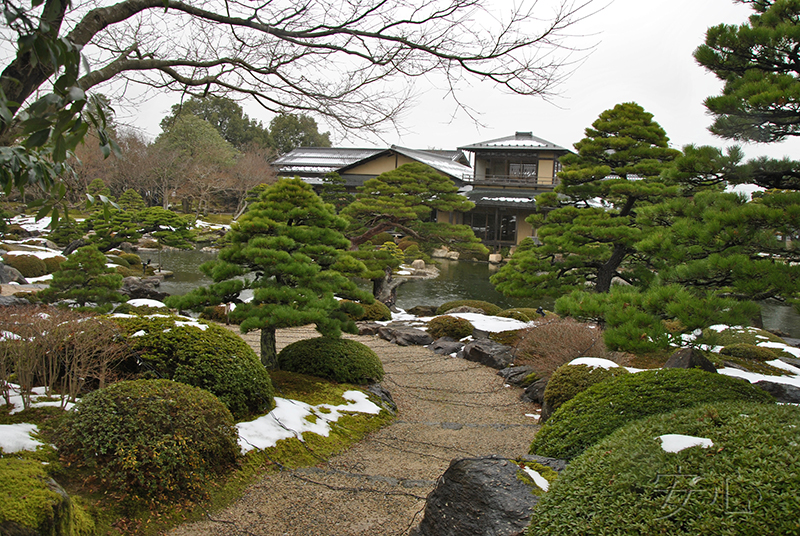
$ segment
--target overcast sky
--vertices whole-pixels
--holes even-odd
[[[447,149],[513,134],[517,131],[532,131],[535,135],[571,149],[601,112],[623,102],[638,102],[665,129],[674,147],[679,148],[688,143],[707,144],[723,147],[732,143],[711,135],[706,129],[712,122],[703,105],[705,97],[721,93],[722,83],[695,62],[691,52],[704,41],[706,28],[720,23],[741,24],[753,12],[749,7],[727,0],[593,0],[596,7],[608,4],[602,11],[587,18],[570,29],[577,37],[571,41],[577,47],[596,46],[557,90],[557,94],[548,102],[539,97],[506,95],[488,84],[462,88],[462,100],[481,113],[479,126],[425,80],[417,80],[418,101],[402,119],[401,132],[389,131],[380,139],[334,138],[334,144],[345,146],[387,146],[393,144],[416,149],[437,148]],[[160,131],[158,124],[176,98],[151,101],[132,122],[154,138]],[[743,146],[747,156],[800,157],[799,140],[780,144]],[[268,124],[270,117],[253,105],[244,104],[245,113]],[[320,123],[321,130],[327,130],[325,123]]]

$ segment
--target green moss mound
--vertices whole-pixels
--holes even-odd
[[[680,535],[716,534],[735,535],[767,534],[800,535],[800,519],[796,514],[800,508],[797,492],[800,487],[800,458],[796,455],[800,437],[800,410],[796,406],[730,403],[704,405],[651,417],[620,429],[571,462],[535,508],[527,535],[570,536],[577,534],[657,534]],[[709,439],[714,443],[711,448],[691,447],[676,453],[665,452],[658,437],[665,434],[681,434]]]
[[[710,402],[733,401],[774,403],[772,396],[744,380],[694,369],[662,369],[622,375],[594,385],[563,404],[538,432],[531,446],[531,454],[567,459],[575,458],[586,449],[622,426],[645,417]]]
[[[16,269],[26,278],[32,278],[44,276],[48,273],[48,269],[46,263],[41,259],[33,255],[20,254],[22,255],[6,255],[2,257],[5,264]]]
[[[348,339],[336,339],[325,337],[321,337],[298,341],[289,345],[278,353],[278,365],[280,369],[327,379],[340,383],[366,384],[380,381],[384,375],[384,370],[381,362],[377,354],[364,344]]]
[[[120,256],[108,254],[106,254],[106,257],[110,263],[114,264],[121,267],[130,269],[131,267],[129,262]]]
[[[498,306],[485,301],[477,300],[457,300],[455,301],[447,302],[441,305],[437,310],[436,315],[442,315],[448,312],[448,311],[457,307],[465,306],[480,309],[487,315],[493,316],[503,311],[499,306]]]
[[[131,499],[162,500],[180,497],[203,496],[210,478],[228,471],[236,462],[239,455],[238,435],[230,412],[215,396],[205,390],[168,380],[137,380],[120,382],[88,394],[79,401],[75,409],[66,414],[55,437],[60,453],[92,471],[110,488]]]
[[[383,303],[377,300],[375,300],[372,304],[358,303],[358,304],[363,310],[363,314],[359,315],[348,315],[353,321],[384,321],[391,320],[392,316],[390,309]],[[346,302],[350,300],[342,300]]]
[[[141,259],[138,255],[131,253],[123,253],[118,256],[125,260],[131,267],[140,266],[142,263]]]
[[[566,364],[555,370],[547,384],[543,397],[553,412],[573,398],[593,385],[624,374],[629,374],[624,367],[614,367],[610,368],[596,367],[581,364],[575,365]]]
[[[707,342],[710,344],[720,346],[729,346],[735,344],[745,344],[756,345],[761,342],[769,342],[786,343],[783,339],[767,331],[753,327],[733,326],[722,329],[716,329],[708,328],[703,331],[701,342]]]
[[[724,356],[730,356],[748,360],[765,361],[773,360],[777,358],[777,354],[770,349],[749,344],[743,343],[738,343],[723,347],[720,351],[720,354]]]
[[[510,309],[499,312],[496,316],[507,318],[511,318],[523,322],[530,322],[531,318],[528,314],[516,309]]]
[[[65,257],[59,255],[42,259],[45,264],[48,274],[51,274],[59,269],[61,264],[68,259]]]
[[[447,336],[458,340],[473,334],[474,327],[468,320],[454,316],[444,315],[438,316],[430,320],[427,324],[427,332],[435,339]]]
[[[187,323],[190,319],[172,316],[155,315],[148,317],[114,318],[127,335],[128,344],[135,353],[139,363],[133,371],[138,377],[149,378],[158,377],[170,379],[205,389],[216,395],[236,418],[268,412],[273,406],[273,389],[268,373],[253,350],[238,336],[222,326],[205,324],[205,329]]]

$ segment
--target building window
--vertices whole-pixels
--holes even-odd
[[[509,163],[509,173],[510,177],[515,178],[536,178],[537,174],[537,163]]]

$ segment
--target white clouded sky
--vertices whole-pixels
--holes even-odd
[[[548,103],[540,97],[507,95],[487,84],[461,88],[463,101],[481,114],[477,125],[428,80],[417,80],[418,101],[402,118],[401,132],[389,131],[382,138],[362,139],[354,137],[335,139],[335,144],[346,146],[385,146],[393,144],[411,148],[450,148],[526,131],[568,148],[584,136],[584,131],[602,111],[622,102],[637,102],[653,115],[666,131],[674,147],[679,148],[688,143],[728,146],[732,142],[712,136],[707,129],[711,122],[702,103],[707,96],[719,94],[723,85],[710,73],[695,63],[691,52],[704,41],[706,28],[720,23],[741,24],[753,10],[732,0],[594,0],[597,9],[607,2],[607,7],[570,28],[579,37],[567,43],[579,47],[597,43],[595,48],[563,83]],[[158,99],[139,109],[141,114],[133,122],[153,137],[159,133],[158,123],[175,99]],[[748,157],[763,155],[800,157],[800,140],[780,144],[743,146]],[[244,104],[246,114],[268,123],[270,118],[253,105]]]

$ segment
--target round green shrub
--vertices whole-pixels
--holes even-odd
[[[565,364],[554,371],[546,386],[543,396],[544,400],[550,407],[553,412],[566,402],[593,385],[617,376],[628,373],[627,369],[620,367],[605,368],[601,367],[594,367],[582,364],[575,365]]]
[[[437,310],[437,315],[442,315],[454,308],[464,306],[480,309],[487,315],[493,316],[496,315],[502,311],[500,307],[485,301],[477,300],[457,300],[455,301],[447,302],[441,305]]]
[[[535,507],[526,535],[571,536],[577,534],[636,534],[699,535],[800,534],[798,491],[800,487],[800,458],[796,454],[800,438],[800,408],[789,406],[729,402],[694,407],[651,417],[626,426],[600,442],[570,463]],[[710,439],[713,443],[711,448],[691,447],[676,453],[665,452],[658,437],[667,434],[680,434]]]
[[[373,304],[357,303],[363,309],[363,313],[357,316],[349,314],[348,315],[353,321],[384,321],[391,320],[392,314],[389,308],[383,303],[377,300],[375,300]]]
[[[268,373],[253,350],[236,334],[221,326],[204,324],[205,330],[192,324],[191,319],[172,316],[154,315],[150,317],[114,318],[127,335],[128,345],[136,355],[138,362],[133,371],[138,377],[149,378],[155,377],[166,378],[205,389],[216,395],[237,419],[253,414],[265,413],[273,407],[273,389]]]
[[[562,405],[542,427],[535,437],[530,449],[530,453],[565,459],[573,458],[598,441],[624,425],[644,417],[709,402],[738,401],[774,403],[772,396],[744,380],[723,375],[710,373],[697,369],[660,369],[620,375],[592,386]]]
[[[516,309],[508,309],[501,312],[494,316],[507,318],[511,318],[523,322],[530,322],[531,318],[528,315],[521,311]]]
[[[66,414],[54,439],[61,454],[88,468],[104,480],[107,485],[124,493],[130,498],[155,499],[202,495],[211,476],[222,473],[234,465],[239,454],[238,435],[230,412],[214,395],[202,389],[167,380],[138,380],[120,382],[88,394],[79,401],[74,410]]]
[[[61,263],[67,260],[65,257],[59,255],[57,256],[49,257],[42,259],[46,266],[47,272],[48,274],[52,274],[60,268]]]
[[[127,262],[130,267],[140,266],[142,263],[141,258],[137,254],[131,253],[123,253],[118,256],[123,259]]]
[[[777,359],[777,354],[770,349],[749,344],[743,343],[739,343],[726,346],[720,350],[720,354],[749,360],[766,361]]]
[[[447,336],[458,340],[471,335],[474,331],[474,327],[468,320],[454,316],[445,315],[438,316],[428,321],[427,328],[428,333],[435,339]]]
[[[22,255],[6,255],[2,257],[5,264],[16,269],[26,278],[32,278],[44,276],[48,273],[48,268],[43,260],[33,255],[20,254]]]
[[[374,236],[370,241],[374,246],[380,246],[388,242],[394,243],[394,237],[390,233],[386,232],[381,232]]]
[[[110,263],[127,268],[131,267],[127,260],[126,260],[120,256],[107,254],[106,257]]]
[[[279,369],[328,379],[340,383],[366,384],[380,381],[384,375],[384,370],[381,362],[377,354],[364,344],[348,339],[336,339],[325,337],[319,337],[295,342],[285,347],[278,355],[278,365]]]

